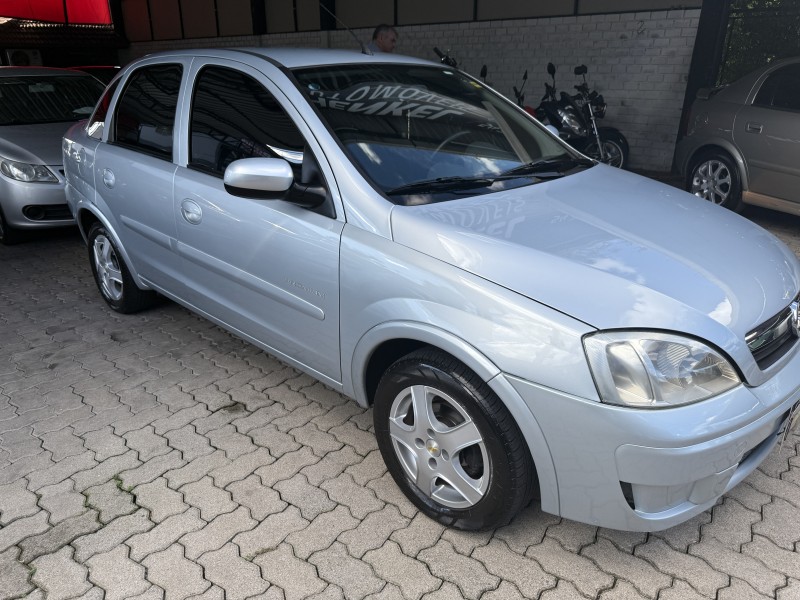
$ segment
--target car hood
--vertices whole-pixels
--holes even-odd
[[[53,123],[0,126],[0,156],[13,160],[32,164],[61,165],[63,161],[62,154],[61,140],[66,131],[74,123],[68,122]]]
[[[395,206],[392,213],[392,232],[396,241],[531,298],[600,329],[621,328],[644,328],[682,331],[700,336],[725,348],[742,347],[745,334],[787,306],[800,288],[800,264],[788,248],[766,231],[738,215],[672,187],[604,165],[598,165],[579,173],[554,180],[498,193],[414,207]]]

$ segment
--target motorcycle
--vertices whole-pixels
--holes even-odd
[[[552,80],[552,84],[545,82],[545,92],[537,108],[523,107],[544,124],[555,126],[561,138],[583,154],[615,167],[624,168],[628,163],[629,147],[626,139],[618,129],[611,127],[598,127],[597,120],[604,117],[607,106],[602,95],[590,89],[586,80],[587,67],[583,65],[575,67],[574,74],[583,77],[583,82],[574,86],[577,91],[576,95],[570,95],[562,90],[557,100],[555,81],[556,67],[549,62],[546,69]],[[514,86],[514,91],[518,101],[521,105],[524,95]],[[527,70],[523,78],[523,86],[527,75]]]

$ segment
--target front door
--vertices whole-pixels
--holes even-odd
[[[339,353],[339,242],[344,223],[330,212],[305,209],[284,200],[244,198],[227,192],[222,179],[226,166],[234,160],[252,157],[286,157],[293,165],[297,179],[306,164],[313,160],[304,137],[296,125],[297,113],[291,114],[277,101],[270,82],[259,72],[240,64],[204,64],[201,59],[192,66],[194,83],[189,123],[187,165],[177,167],[174,202],[179,254],[183,257],[188,303],[241,335],[333,383],[341,381]]]

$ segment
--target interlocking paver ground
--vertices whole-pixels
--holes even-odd
[[[542,513],[535,501],[508,526],[489,532],[465,533],[447,529],[425,517],[397,490],[377,450],[369,411],[168,301],[142,314],[126,316],[113,313],[101,302],[87,265],[85,248],[75,232],[54,232],[13,247],[0,246],[0,512],[0,599],[81,598],[88,600],[194,598],[209,600],[252,597],[270,599],[483,600],[543,599],[668,600],[767,598],[788,600],[800,597],[800,437],[795,437],[712,509],[675,528],[649,535],[599,529]],[[769,228],[800,254],[800,217],[749,209],[746,214]]]

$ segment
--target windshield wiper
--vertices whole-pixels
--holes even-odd
[[[452,176],[426,180],[424,180],[400,186],[387,191],[387,196],[419,193],[428,193],[450,191],[490,186],[496,181],[496,177],[471,177]]]
[[[517,175],[533,175],[539,177],[559,177],[563,175],[565,171],[578,167],[588,167],[593,165],[594,161],[587,159],[576,158],[565,154],[559,156],[545,159],[541,159],[520,165],[512,168],[501,173],[499,177],[505,177]]]

